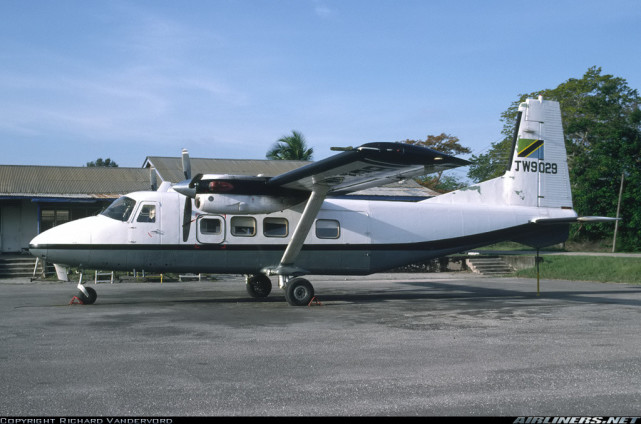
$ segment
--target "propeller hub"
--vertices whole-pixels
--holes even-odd
[[[194,187],[190,187],[191,182],[190,178],[189,180],[185,180],[175,184],[172,188],[177,192],[186,196],[190,198],[195,198],[196,194],[196,188]]]

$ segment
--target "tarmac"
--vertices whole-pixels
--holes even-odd
[[[216,281],[169,283],[89,283],[99,292],[95,305],[68,304],[77,291],[74,283],[42,282],[19,278],[0,281],[0,414],[7,416],[514,416],[639,416],[641,409],[641,285],[542,280],[538,296],[535,279],[483,277],[470,272],[417,274],[377,274],[365,277],[310,276],[318,300],[307,307],[289,307],[277,286],[267,299],[249,299],[241,276],[219,276]]]

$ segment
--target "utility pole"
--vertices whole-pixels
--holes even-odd
[[[620,212],[620,207],[622,195],[624,180],[624,173],[622,173],[621,178],[619,194],[618,199],[617,209],[616,216],[617,220],[615,222],[614,235],[613,242],[612,253],[615,253],[616,245],[616,239],[618,228],[618,220]]]

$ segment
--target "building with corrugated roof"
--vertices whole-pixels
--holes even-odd
[[[164,182],[176,183],[184,179],[181,158],[151,156],[146,158],[142,168],[76,167],[0,165],[0,253],[17,253],[27,249],[31,239],[41,232],[65,222],[97,214],[117,198],[131,192],[154,189]],[[275,176],[298,168],[310,162],[296,161],[192,158],[190,162],[193,176],[199,173]],[[408,179],[402,184],[396,183],[383,187],[369,189],[353,194],[362,198],[415,199],[431,197],[436,194]]]
[[[27,248],[31,239],[41,232],[59,224],[88,216],[94,215],[107,206],[115,199],[130,192],[150,189],[150,170],[137,168],[28,166],[0,165],[0,253],[18,252]]]

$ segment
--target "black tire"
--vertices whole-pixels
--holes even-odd
[[[266,275],[262,274],[258,274],[256,275],[252,275],[248,280],[246,287],[248,293],[251,297],[256,298],[262,298],[267,297],[270,293],[272,289],[272,284],[270,279]]]
[[[310,303],[314,296],[314,288],[308,280],[301,278],[294,278],[288,282],[285,292],[285,297],[288,303],[293,306],[305,306]]]
[[[97,297],[97,293],[93,288],[89,287],[84,287],[87,292],[89,296],[85,295],[83,291],[79,290],[77,297],[81,300],[83,304],[90,305],[94,303],[96,301]]]

